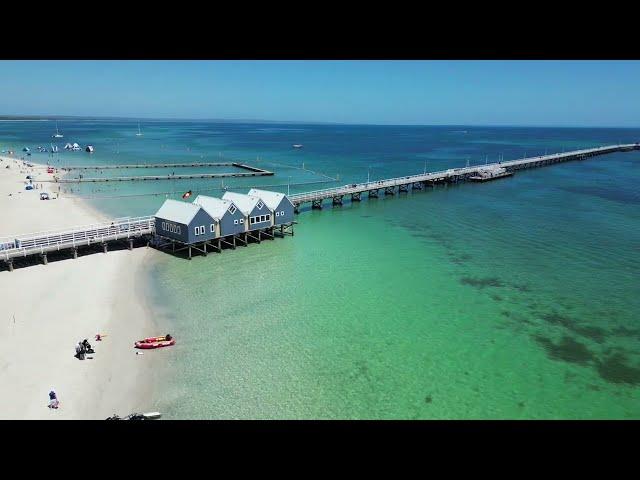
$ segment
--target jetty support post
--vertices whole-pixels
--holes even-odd
[[[203,242],[203,256],[207,257],[207,242],[205,242],[207,241]]]
[[[105,242],[106,243],[102,243],[103,248],[103,252],[106,254],[108,250],[107,243]]]
[[[73,259],[77,259],[78,257],[78,251],[77,247],[74,247],[73,250]]]
[[[398,193],[408,193],[408,184],[402,184],[398,186]]]
[[[312,209],[322,209],[322,199],[318,199],[320,200],[313,200],[312,203]]]
[[[384,190],[384,194],[387,195],[394,195],[394,187],[392,186],[388,187],[385,187]]]
[[[47,265],[48,263],[47,255],[46,253],[42,253],[41,255],[43,262],[44,265]]]
[[[129,239],[128,242],[128,248],[129,250],[133,250],[133,239]]]
[[[192,260],[192,250],[190,244],[188,247],[188,260]]]
[[[377,189],[373,189],[368,191],[368,197],[371,198],[378,198],[379,196],[379,190]]]
[[[356,192],[351,194],[351,201],[353,202],[357,201],[361,201],[361,192]]]
[[[5,261],[7,265],[9,271],[12,272],[14,271],[13,259],[9,259]]]

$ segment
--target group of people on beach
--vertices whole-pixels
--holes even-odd
[[[77,343],[75,349],[76,353],[74,356],[80,360],[84,360],[87,353],[88,354],[96,353],[92,348],[87,339],[85,339],[82,341]]]

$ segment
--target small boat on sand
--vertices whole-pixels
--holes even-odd
[[[135,342],[135,348],[142,349],[152,349],[170,346],[175,345],[175,339],[170,336],[172,335],[164,335],[166,336],[151,337],[140,340]]]

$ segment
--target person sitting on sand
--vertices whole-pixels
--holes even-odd
[[[49,403],[48,408],[52,408],[55,409],[59,408],[59,402],[57,398],[57,395],[53,389],[49,392]]]
[[[170,341],[172,338],[170,334],[168,334],[165,336],[165,340],[167,341]]]
[[[82,343],[82,345],[86,353],[95,353],[88,341],[87,339],[84,339]]]

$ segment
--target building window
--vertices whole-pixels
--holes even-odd
[[[182,227],[178,226],[176,228],[176,233],[181,234],[181,228]]]
[[[215,224],[211,224],[210,227],[211,234],[212,233],[216,232],[215,231]]]
[[[228,208],[229,213],[233,215],[237,209],[236,209],[235,205],[232,204],[229,208],[229,210]]]
[[[244,224],[244,219],[241,218],[239,221],[240,224]]]
[[[235,221],[234,219],[234,224],[237,225],[238,225],[239,222],[237,218]]]
[[[196,237],[197,236],[199,235],[199,227],[195,227],[194,229]]]
[[[255,217],[250,217],[250,224],[254,224],[255,222]]]
[[[270,221],[270,214],[267,214],[266,217],[266,221]]]
[[[275,214],[277,218],[280,214],[280,212],[276,211]]]
[[[200,226],[200,234],[204,234],[205,232],[205,228],[204,226]]]
[[[284,216],[284,211],[281,211],[280,214],[280,216]]]
[[[260,209],[262,209],[264,205],[260,200],[257,204],[257,208]]]
[[[261,215],[260,218],[260,222],[264,222],[266,219],[265,215]]]
[[[162,230],[166,230],[166,223],[164,222],[162,222],[161,225]]]

